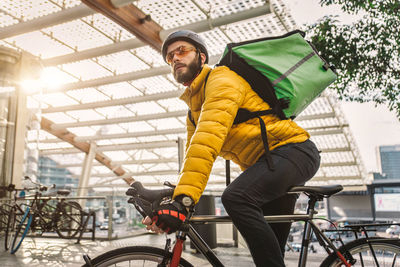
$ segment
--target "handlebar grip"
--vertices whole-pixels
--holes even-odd
[[[152,203],[153,202],[157,200],[160,200],[165,197],[169,197],[173,195],[174,189],[170,188],[166,189],[152,190],[144,188],[140,181],[136,181],[131,184],[131,189],[130,187],[126,193],[126,194],[130,196],[134,196],[138,195],[139,196],[145,200]]]

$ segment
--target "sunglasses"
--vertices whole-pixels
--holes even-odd
[[[179,47],[173,50],[168,53],[167,53],[166,57],[166,61],[170,66],[171,64],[173,59],[175,55],[182,56],[184,56],[188,54],[188,53],[192,51],[196,51],[197,49],[194,47],[179,46]]]

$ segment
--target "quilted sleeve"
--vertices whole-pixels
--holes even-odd
[[[209,77],[205,91],[205,98],[202,107],[197,125],[192,137],[188,140],[188,144],[182,170],[181,171],[178,184],[174,192],[174,197],[181,194],[185,194],[191,197],[197,203],[205,188],[214,162],[220,152],[229,131],[232,125],[238,109],[244,98],[244,81],[235,73],[225,67],[221,67],[213,70]]]

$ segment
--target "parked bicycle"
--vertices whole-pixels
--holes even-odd
[[[9,214],[6,232],[5,245],[6,251],[9,247],[11,254],[14,254],[19,248],[29,231],[37,235],[40,235],[45,232],[57,232],[58,236],[62,238],[72,238],[76,236],[82,227],[83,223],[82,221],[83,217],[81,205],[74,201],[66,200],[65,197],[69,194],[69,190],[59,190],[54,194],[43,195],[49,188],[41,184],[30,181],[36,186],[32,188],[14,189],[14,203]],[[18,197],[18,191],[28,191],[35,190],[34,194],[30,196]],[[28,201],[25,203],[20,203],[21,200]]]
[[[318,219],[314,215],[316,214],[315,207],[317,202],[329,197],[341,191],[343,187],[338,185],[316,187],[310,186],[296,186],[289,189],[288,194],[305,193],[308,197],[308,206],[305,214],[269,216],[264,217],[270,223],[304,221],[304,226],[301,249],[299,256],[298,266],[306,267],[310,241],[313,233],[328,255],[319,266],[398,266],[400,253],[400,241],[396,239],[373,237],[360,238],[345,244],[338,235],[339,248],[319,228],[314,221]],[[176,235],[175,245],[171,246],[171,238],[167,239],[164,250],[159,248],[146,246],[133,246],[116,249],[105,253],[92,259],[88,255],[84,256],[85,266],[156,266],[193,266],[189,262],[181,258],[181,254],[184,240],[188,237],[194,246],[209,262],[213,266],[224,266],[222,262],[192,226],[196,224],[217,223],[224,223],[231,222],[230,216],[216,216],[212,215],[194,216],[192,210]],[[140,182],[134,182],[126,193],[130,198],[128,202],[133,204],[143,217],[149,216],[154,208],[162,202],[171,198],[173,192],[173,188],[157,190],[151,190],[144,188]],[[360,225],[361,229],[365,229]]]

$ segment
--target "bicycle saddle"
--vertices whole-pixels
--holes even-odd
[[[59,189],[61,190],[57,190],[57,194],[59,195],[68,196],[70,193],[70,191],[65,189]]]
[[[343,190],[343,186],[339,185],[329,185],[325,186],[295,186],[289,189],[287,193],[296,193],[303,192],[314,195],[318,197],[328,197]]]

